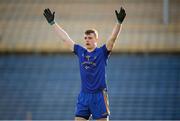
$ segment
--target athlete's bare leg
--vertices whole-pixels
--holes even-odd
[[[75,121],[89,121],[81,117],[75,117]]]
[[[81,117],[75,117],[75,121],[90,121],[88,120],[87,120]],[[96,121],[109,121],[109,117],[107,118],[96,119],[98,120]]]
[[[109,121],[109,117],[105,118],[103,118],[96,120],[99,121]]]

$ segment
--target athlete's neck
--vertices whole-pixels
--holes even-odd
[[[96,48],[95,46],[94,48],[88,49],[87,47],[87,51],[90,52],[94,51]]]

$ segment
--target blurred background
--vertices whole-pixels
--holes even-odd
[[[94,28],[99,32],[99,47],[105,42],[110,34],[116,22],[115,9],[119,10],[121,5],[125,8],[127,15],[123,24],[123,28],[109,59],[107,70],[107,81],[109,93],[110,107],[111,113],[110,120],[176,120],[180,119],[180,7],[180,0],[0,0],[0,96],[0,120],[73,120],[77,95],[80,90],[80,77],[77,57],[67,48],[53,31],[51,27],[46,21],[43,15],[43,10],[47,7],[56,12],[55,17],[57,23],[64,28],[73,40],[77,43],[83,45],[83,37],[85,29]]]

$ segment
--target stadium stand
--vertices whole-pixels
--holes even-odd
[[[13,55],[8,55],[1,56],[0,63],[0,120],[23,120],[28,119],[29,114],[33,120],[73,120],[76,100],[80,87],[80,79],[78,67],[78,59],[73,55],[58,55],[60,54],[52,55]],[[109,61],[109,65],[107,69],[108,81],[107,79],[110,101],[111,116],[110,119],[115,120],[154,120],[152,119],[161,120],[176,120],[180,119],[180,106],[179,102],[180,88],[179,82],[180,76],[180,56],[172,55],[167,56],[166,54],[156,55],[132,55],[132,56],[125,54],[112,54]],[[67,64],[71,68],[67,70]]]
[[[47,52],[45,51],[54,52],[63,52],[69,51],[58,39],[57,35],[55,34],[47,23],[42,14],[43,10],[48,7],[56,11],[56,20],[69,34],[75,41],[82,44],[83,40],[82,36],[84,31],[89,28],[94,28],[99,31],[100,41],[100,45],[106,41],[112,30],[115,20],[114,10],[119,8],[120,6],[124,6],[127,10],[127,15],[122,32],[121,36],[117,42],[114,51],[131,52],[152,52],[167,52],[171,51],[176,52],[180,50],[179,36],[180,32],[180,20],[179,15],[180,11],[178,8],[180,4],[179,0],[170,0],[170,25],[164,25],[162,21],[162,1],[156,0],[145,0],[147,1],[139,0],[130,1],[114,0],[98,0],[98,2],[94,0],[90,1],[76,0],[77,1],[69,0],[63,0],[59,1],[55,0],[48,1],[44,0],[24,0],[26,1],[19,0],[15,1],[11,0],[2,0],[0,6],[1,11],[3,11],[0,20],[1,32],[0,51],[7,51],[40,52]]]

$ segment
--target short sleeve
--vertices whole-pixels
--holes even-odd
[[[100,48],[102,49],[105,59],[109,59],[108,58],[110,55],[111,51],[108,50],[106,46],[106,44],[105,44],[101,47]]]
[[[82,53],[83,49],[84,48],[77,44],[74,44],[74,53],[78,56]]]

